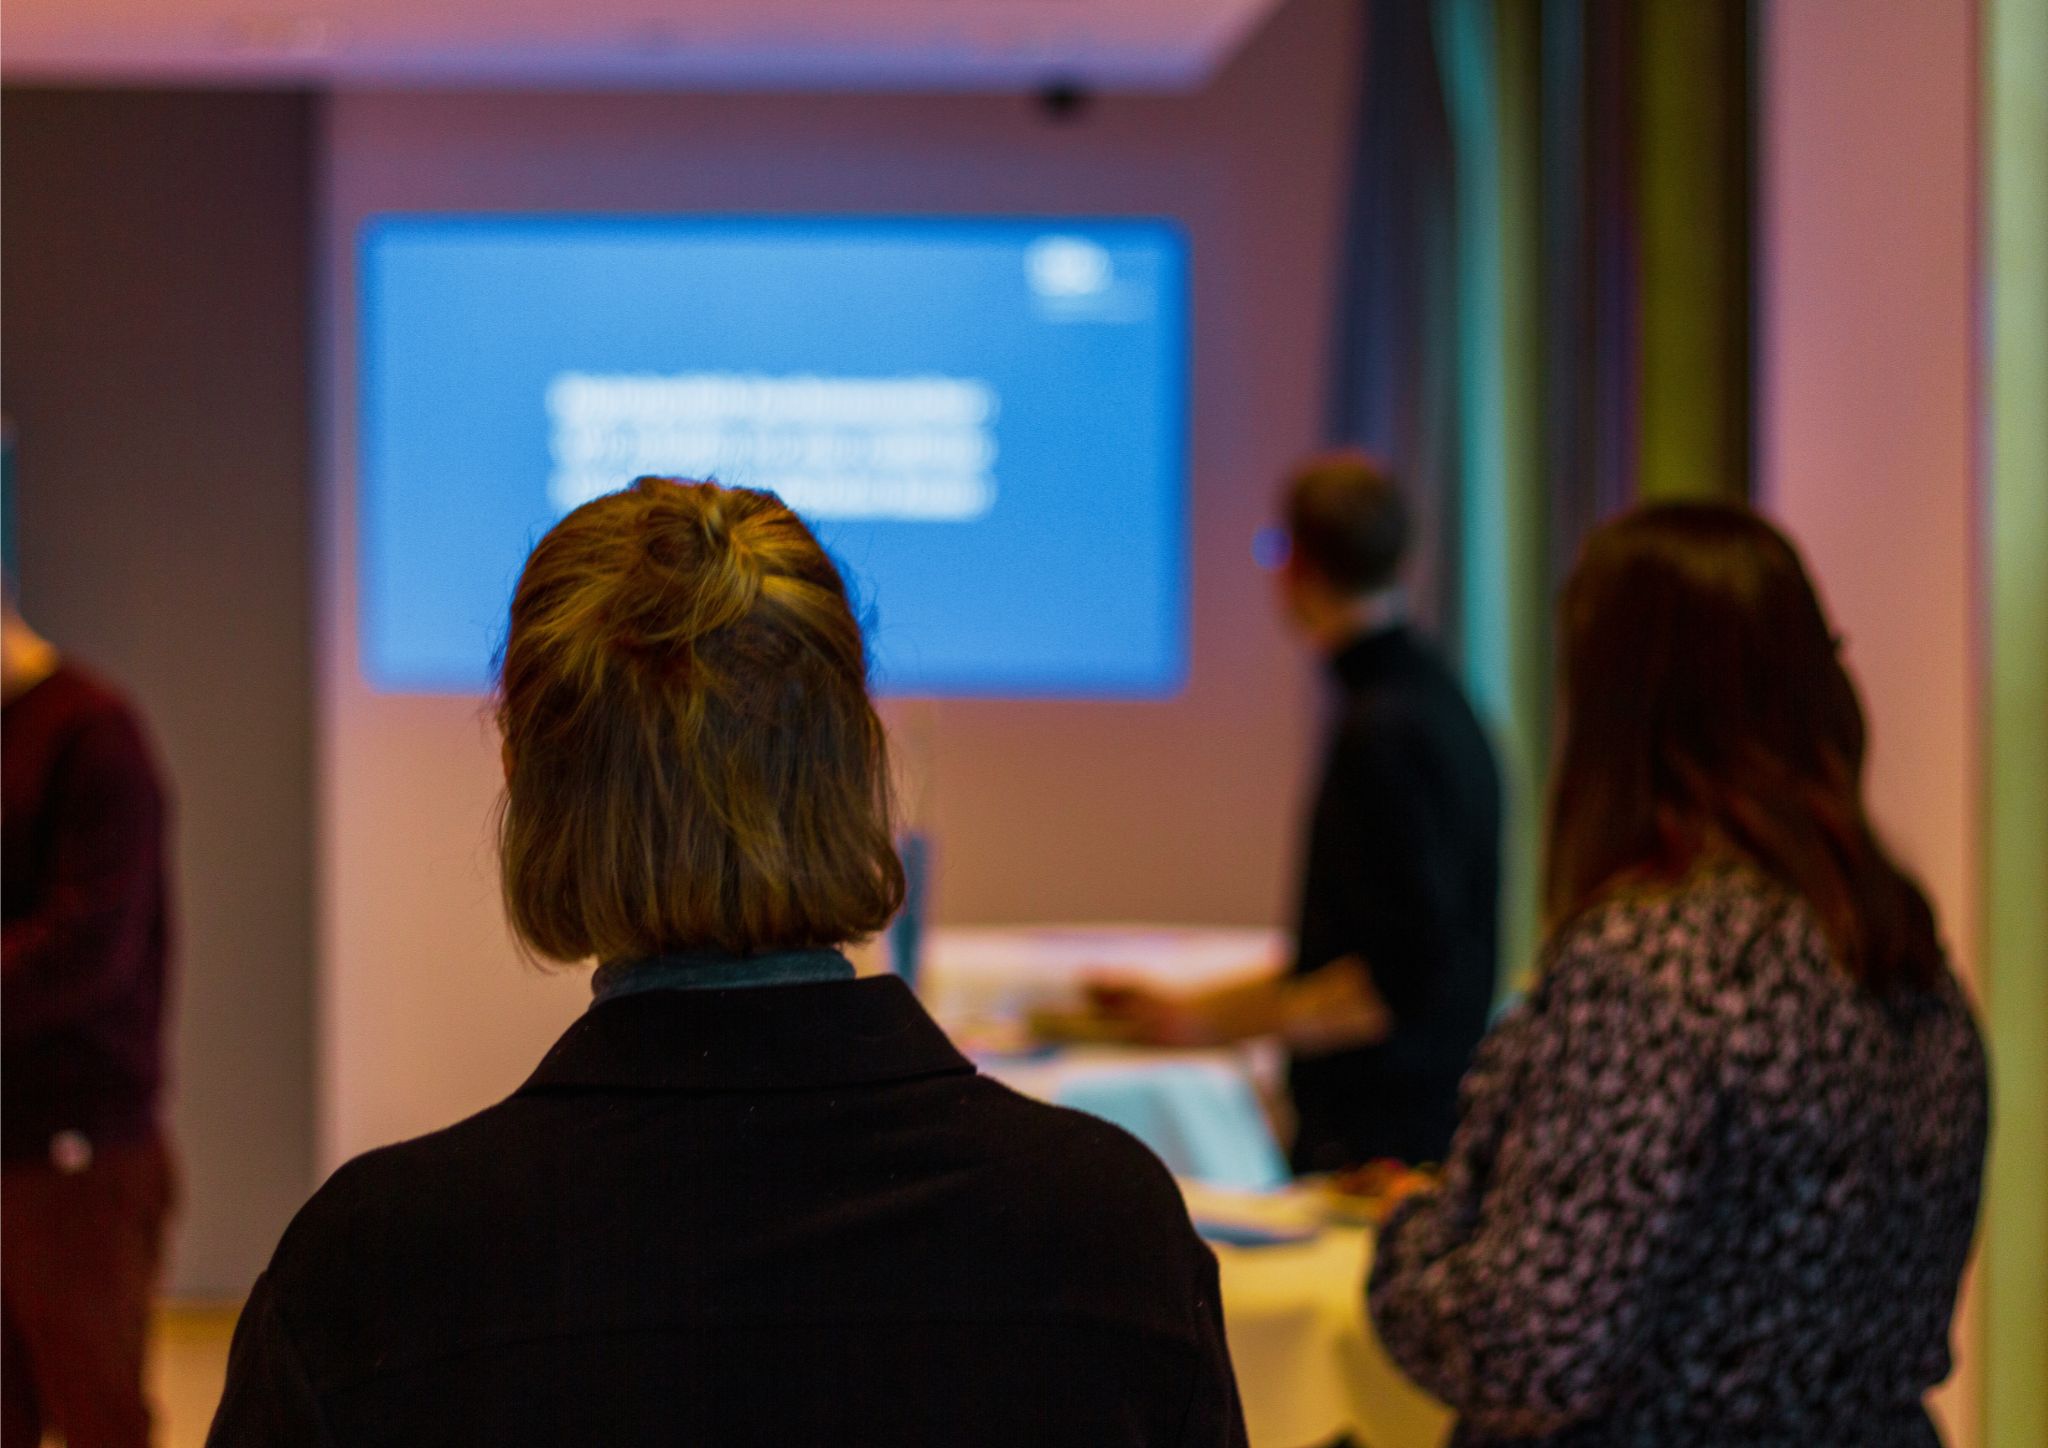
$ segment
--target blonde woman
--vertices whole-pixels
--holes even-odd
[[[597,964],[593,1002],[513,1097],[441,1132],[367,1154],[340,1169],[290,1227],[240,1324],[213,1444],[742,1445],[1239,1445],[1245,1437],[1223,1340],[1213,1258],[1192,1232],[1172,1180],[1136,1141],[1093,1119],[1031,1102],[977,1076],[896,978],[857,979],[838,947],[882,928],[904,892],[891,837],[884,733],[867,696],[865,650],[838,571],[802,522],[771,494],[649,478],[570,513],[534,548],[513,598],[499,697],[507,791],[502,828],[503,890],[513,929],[541,957]]]

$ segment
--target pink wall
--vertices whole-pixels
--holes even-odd
[[[1979,951],[1979,688],[1977,666],[1975,433],[1976,41],[1974,0],[1930,0],[1878,5],[1783,0],[1765,7],[1760,343],[1761,477],[1764,500],[1803,546],[1842,633],[1872,720],[1871,799],[1889,841],[1929,886],[1958,967],[1974,980]],[[1975,1372],[1965,1352],[1963,1370],[1942,1405],[1957,1443],[1975,1442]]]
[[[1183,696],[1155,703],[947,702],[892,708],[912,787],[937,834],[937,915],[953,921],[1124,919],[1263,924],[1283,919],[1315,697],[1311,666],[1275,627],[1265,581],[1250,565],[1249,538],[1268,513],[1276,471],[1317,439],[1355,56],[1354,7],[1295,3],[1202,95],[1104,100],[1075,123],[1051,124],[1019,97],[338,95],[330,108],[330,442],[323,628],[321,1161],[436,1126],[511,1090],[584,998],[581,975],[543,977],[516,962],[495,899],[487,821],[497,788],[496,744],[476,699],[373,697],[358,682],[353,619],[352,237],[363,216],[386,209],[545,209],[1168,214],[1191,232],[1195,292],[1192,453],[1193,668]]]
[[[1877,7],[1784,3],[1771,6],[1764,144],[1761,477],[1765,499],[1805,547],[1843,632],[1875,724],[1871,784],[1875,808],[1898,850],[1927,878],[1961,964],[1975,967],[1977,715],[1975,587],[1975,32],[1972,0],[1924,0]]]

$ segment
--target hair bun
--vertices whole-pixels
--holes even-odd
[[[698,519],[699,526],[706,543],[714,549],[723,549],[731,547],[733,542],[731,527],[721,500],[714,500],[701,510]]]

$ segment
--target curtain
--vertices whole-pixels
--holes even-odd
[[[1339,442],[1363,446],[1396,463],[1408,486],[1420,538],[1412,589],[1421,618],[1447,637],[1457,628],[1454,558],[1458,526],[1457,358],[1454,347],[1457,278],[1451,255],[1456,229],[1451,185],[1452,152],[1428,3],[1394,3],[1373,7],[1368,20],[1359,130],[1350,195],[1344,274],[1333,361],[1330,431]]]
[[[1372,0],[1364,30],[1362,85],[1329,421],[1332,442],[1367,447],[1387,458],[1407,485],[1419,523],[1414,586],[1417,616],[1439,636],[1496,736],[1509,792],[1503,946],[1512,973],[1532,959],[1538,930],[1536,892],[1551,688],[1552,601],[1589,527],[1640,498],[1748,495],[1750,486],[1751,0]]]

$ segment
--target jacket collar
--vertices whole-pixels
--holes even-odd
[[[591,980],[594,998],[601,1002],[620,995],[663,989],[699,990],[791,985],[855,979],[855,967],[836,949],[782,951],[743,957],[708,951],[675,952],[650,957],[611,961],[597,967]]]
[[[631,993],[597,1002],[569,1027],[520,1090],[520,1094],[583,1088],[709,1093],[822,1089],[974,1071],[899,978],[886,976],[850,981],[749,988]]]

